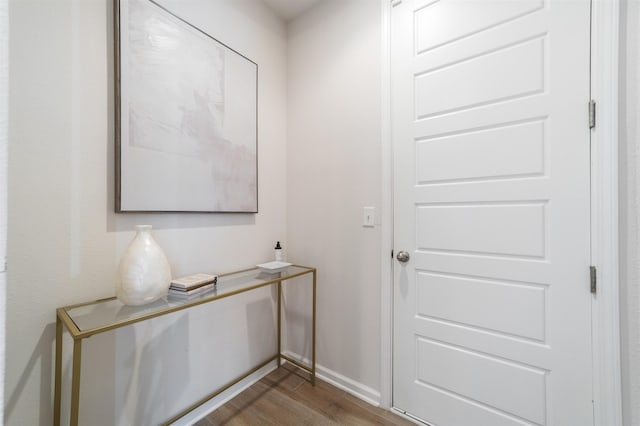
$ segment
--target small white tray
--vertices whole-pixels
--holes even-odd
[[[261,271],[271,274],[273,274],[285,271],[288,267],[293,264],[285,262],[279,261],[273,261],[265,263],[256,265]]]

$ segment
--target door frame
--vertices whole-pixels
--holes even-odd
[[[594,426],[622,426],[622,404],[620,350],[618,240],[618,88],[620,0],[591,0],[591,98],[597,102],[597,123],[591,134],[591,231],[592,235],[591,264],[597,268],[598,291],[592,298],[592,335],[594,418]],[[391,18],[391,8],[403,0],[380,0],[381,14],[381,131],[382,166],[381,251],[381,342],[380,405],[384,408],[393,408],[393,261],[391,254],[393,247],[393,148],[391,130],[391,42],[390,38]],[[585,118],[587,115],[587,99],[585,99]]]

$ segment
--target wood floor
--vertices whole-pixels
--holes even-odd
[[[217,410],[198,422],[196,426],[226,425],[230,426],[251,425],[376,425],[412,425],[414,424],[392,413],[375,407],[321,380],[317,380],[314,388],[302,372],[288,365],[274,371]]]

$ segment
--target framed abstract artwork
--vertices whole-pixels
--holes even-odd
[[[258,210],[257,151],[257,64],[164,7],[159,0],[115,0],[116,148],[116,212],[233,212],[254,213]]]

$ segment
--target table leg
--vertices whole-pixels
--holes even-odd
[[[277,366],[280,367],[281,365],[281,356],[282,352],[281,345],[281,308],[282,286],[282,282],[278,280],[278,285],[277,296],[278,300],[277,307],[278,312],[277,313],[277,325],[278,329],[277,333],[278,345],[278,351]]]
[[[79,418],[79,399],[80,383],[81,361],[82,343],[82,339],[74,339],[73,358],[72,383],[71,396],[71,401],[70,426],[77,426]]]
[[[56,314],[56,341],[55,364],[55,378],[54,401],[54,426],[60,426],[61,406],[61,391],[62,357],[62,335],[63,329],[62,322]]]
[[[313,291],[312,304],[313,302],[312,311],[312,372],[312,385],[315,386],[316,372],[316,323],[317,319],[316,308],[316,271],[314,268],[313,275]]]

